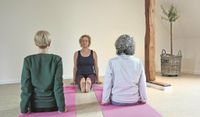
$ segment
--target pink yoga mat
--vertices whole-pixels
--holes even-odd
[[[105,117],[162,117],[161,115],[150,106],[148,104],[144,104],[132,106],[120,106],[108,105],[104,105],[106,106],[101,105],[102,95],[102,86],[97,85],[93,85],[93,89],[97,98],[98,102],[100,103],[100,107],[104,116]]]
[[[57,112],[48,112],[32,113],[24,115],[20,115],[17,117],[75,117],[76,115],[75,100],[76,86],[65,86],[64,88],[65,104],[67,106],[68,112],[61,113]]]

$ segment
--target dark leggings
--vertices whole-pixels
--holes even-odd
[[[80,82],[82,78],[85,78],[85,80],[88,78],[90,78],[92,84],[94,84],[96,81],[96,75],[94,74],[84,74],[80,75],[77,75],[75,80],[76,84],[80,85]]]
[[[80,86],[80,82],[82,78],[85,78],[85,80],[88,78],[90,78],[92,84],[93,84],[96,82],[96,75],[94,74],[84,74],[82,75],[77,75],[76,78],[76,85],[77,83],[79,87],[81,90]],[[92,87],[92,86],[91,84],[91,89]]]

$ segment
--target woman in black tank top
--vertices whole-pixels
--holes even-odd
[[[79,40],[80,45],[82,48],[82,49],[76,52],[75,51],[74,58],[74,62],[73,79],[73,83],[71,84],[78,84],[82,92],[85,93],[86,91],[86,93],[90,91],[92,84],[96,83],[100,84],[98,70],[97,59],[97,55],[95,51],[89,49],[90,43],[91,43],[91,39],[89,35],[82,35]]]

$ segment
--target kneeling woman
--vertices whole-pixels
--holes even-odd
[[[96,52],[92,50],[89,49],[89,47],[91,43],[91,39],[89,35],[82,35],[79,40],[80,45],[82,48],[82,49],[76,52],[75,51],[74,57],[74,61],[73,80],[73,84],[77,84],[79,85],[82,92],[84,93],[88,93],[90,91],[92,84],[96,83],[100,83],[99,80],[98,73],[97,56]]]
[[[141,103],[145,103],[147,98],[146,93],[146,79],[144,70],[142,62],[137,58],[133,56],[135,51],[135,47],[134,40],[128,35],[122,35],[116,40],[115,45],[118,56],[110,60],[109,63],[107,70],[104,77],[103,95],[102,100],[102,104],[106,104],[110,103],[114,105],[133,105]]]

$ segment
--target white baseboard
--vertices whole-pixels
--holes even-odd
[[[72,77],[67,76],[63,75],[63,79],[72,79]]]
[[[0,85],[5,84],[13,84],[20,83],[20,80],[19,80],[13,79],[15,80],[0,80]]]
[[[0,85],[7,84],[13,84],[20,83],[20,80],[15,80],[17,79],[14,80],[10,80],[12,79],[8,80],[2,79],[4,80],[0,79]],[[65,79],[71,79],[73,78],[67,77],[62,78]]]

